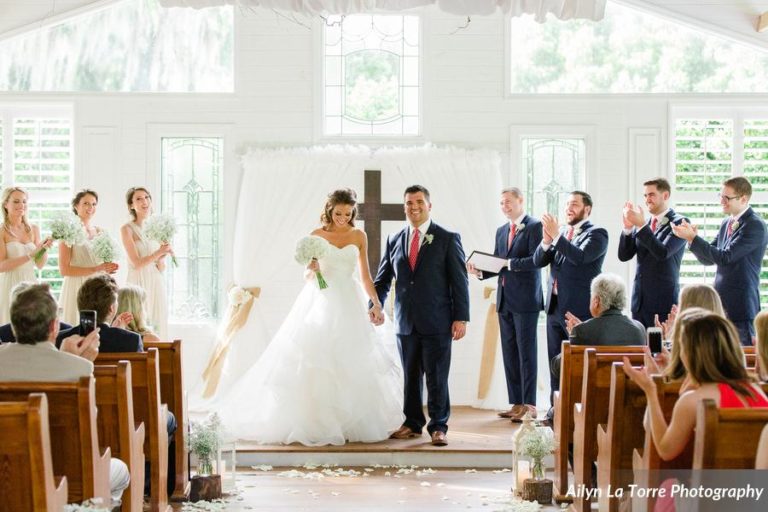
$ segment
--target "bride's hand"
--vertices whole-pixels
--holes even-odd
[[[376,326],[382,325],[384,322],[384,316],[382,308],[380,305],[374,305],[369,311],[369,318],[372,323]]]
[[[316,259],[312,259],[306,268],[314,272],[318,272],[320,269],[319,263]]]

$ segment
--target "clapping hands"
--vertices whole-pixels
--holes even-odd
[[[566,325],[566,329],[569,335],[571,334],[572,330],[575,326],[583,322],[577,317],[568,311],[565,315]]]
[[[559,233],[560,227],[559,223],[556,217],[548,213],[543,214],[541,219],[543,230],[543,243],[547,244],[551,244],[556,237],[557,237]]]
[[[676,236],[689,242],[690,244],[698,234],[698,227],[689,223],[687,220],[683,220],[678,224],[671,224],[671,228],[675,236]]]
[[[111,326],[123,329],[126,329],[129,324],[133,321],[133,316],[131,312],[126,311],[126,312],[121,313],[114,318],[112,322]]]
[[[643,210],[639,205],[636,205],[629,201],[624,204],[622,221],[625,229],[630,229],[633,227],[642,227],[645,223],[645,218]]]

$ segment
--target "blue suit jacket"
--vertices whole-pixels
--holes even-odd
[[[5,343],[15,343],[16,341],[12,328],[11,323],[0,326],[0,342]],[[71,325],[63,322],[59,322],[59,331],[70,329]]]
[[[729,319],[733,321],[753,320],[760,309],[759,284],[761,266],[768,241],[766,233],[766,225],[762,218],[750,207],[744,213],[739,220],[739,224],[730,237],[727,236],[729,217],[722,222],[717,236],[713,242],[709,243],[697,236],[691,243],[690,250],[703,265],[717,265],[714,287],[719,293]]]
[[[141,335],[121,328],[112,327],[105,323],[99,325],[99,335],[100,341],[99,352],[108,353],[137,352],[141,352],[144,350]],[[62,341],[67,337],[75,334],[79,334],[81,326],[77,325],[68,330],[59,333],[56,340],[56,346],[59,347]]]
[[[498,275],[498,280],[496,304],[497,311],[507,310],[515,313],[536,312],[543,310],[543,293],[541,283],[541,269],[534,264],[533,256],[542,239],[542,226],[540,221],[533,217],[525,215],[522,221],[524,228],[517,231],[510,249],[506,248],[511,227],[509,221],[497,229],[494,255],[504,258],[511,259],[511,270],[504,269],[498,274],[483,271],[482,280]]]
[[[677,303],[679,292],[679,274],[686,241],[675,236],[671,228],[672,224],[678,225],[684,220],[689,220],[670,209],[665,216],[669,222],[658,227],[655,234],[651,231],[649,223],[638,229],[634,228],[628,236],[622,232],[619,243],[618,256],[620,261],[627,262],[637,255],[637,263],[632,296],[631,309],[634,314],[643,311],[662,316],[667,315],[673,304]]]
[[[380,301],[384,305],[394,277],[396,283],[395,314],[397,335],[409,335],[415,332],[422,335],[451,334],[452,321],[469,321],[469,303],[468,284],[464,253],[459,234],[448,231],[432,222],[426,234],[434,236],[430,244],[426,239],[420,249],[414,271],[410,268],[407,251],[408,227],[388,237],[385,252],[382,257],[374,284]]]
[[[534,255],[534,263],[541,268],[550,263],[550,275],[547,288],[546,313],[561,316],[569,311],[582,320],[590,318],[589,306],[591,281],[600,274],[608,245],[608,232],[603,228],[597,228],[588,219],[570,242],[565,236],[560,236],[556,244],[545,251],[540,244]],[[553,282],[556,278],[558,285],[557,311],[553,306],[552,301]]]

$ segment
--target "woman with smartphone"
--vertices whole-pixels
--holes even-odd
[[[146,295],[145,307],[148,322],[155,330],[161,339],[168,339],[167,320],[168,316],[164,278],[162,273],[165,268],[165,257],[173,252],[170,244],[163,244],[150,240],[144,235],[143,228],[144,223],[152,213],[152,197],[148,190],[142,187],[131,187],[126,194],[126,203],[132,220],[121,227],[121,238],[128,260],[128,269],[127,284],[135,285],[143,289]]]
[[[59,242],[59,268],[63,281],[60,298],[60,306],[63,311],[61,320],[72,325],[79,325],[79,316],[77,298],[78,292],[83,282],[89,277],[99,272],[114,273],[118,270],[118,264],[111,262],[99,263],[91,248],[91,240],[103,230],[91,224],[95,215],[98,203],[98,195],[94,190],[84,189],[75,195],[71,203],[74,212],[79,218],[86,236],[84,242],[75,244],[70,248],[63,241]]]
[[[45,265],[47,258],[46,250],[52,245],[52,240],[48,238],[41,240],[39,227],[28,222],[27,215],[28,207],[27,203],[28,197],[26,191],[18,187],[8,187],[3,192],[1,201],[3,210],[2,243],[0,243],[0,324],[6,324],[10,322],[10,314],[11,292],[14,287],[21,282],[36,280],[34,267],[41,268]]]

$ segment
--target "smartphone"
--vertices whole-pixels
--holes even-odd
[[[95,330],[96,326],[97,318],[97,314],[95,310],[79,310],[79,334],[82,336],[86,336]]]
[[[659,354],[662,350],[662,333],[661,328],[655,327],[649,327],[646,332],[647,336],[647,344],[650,350],[653,355]]]

